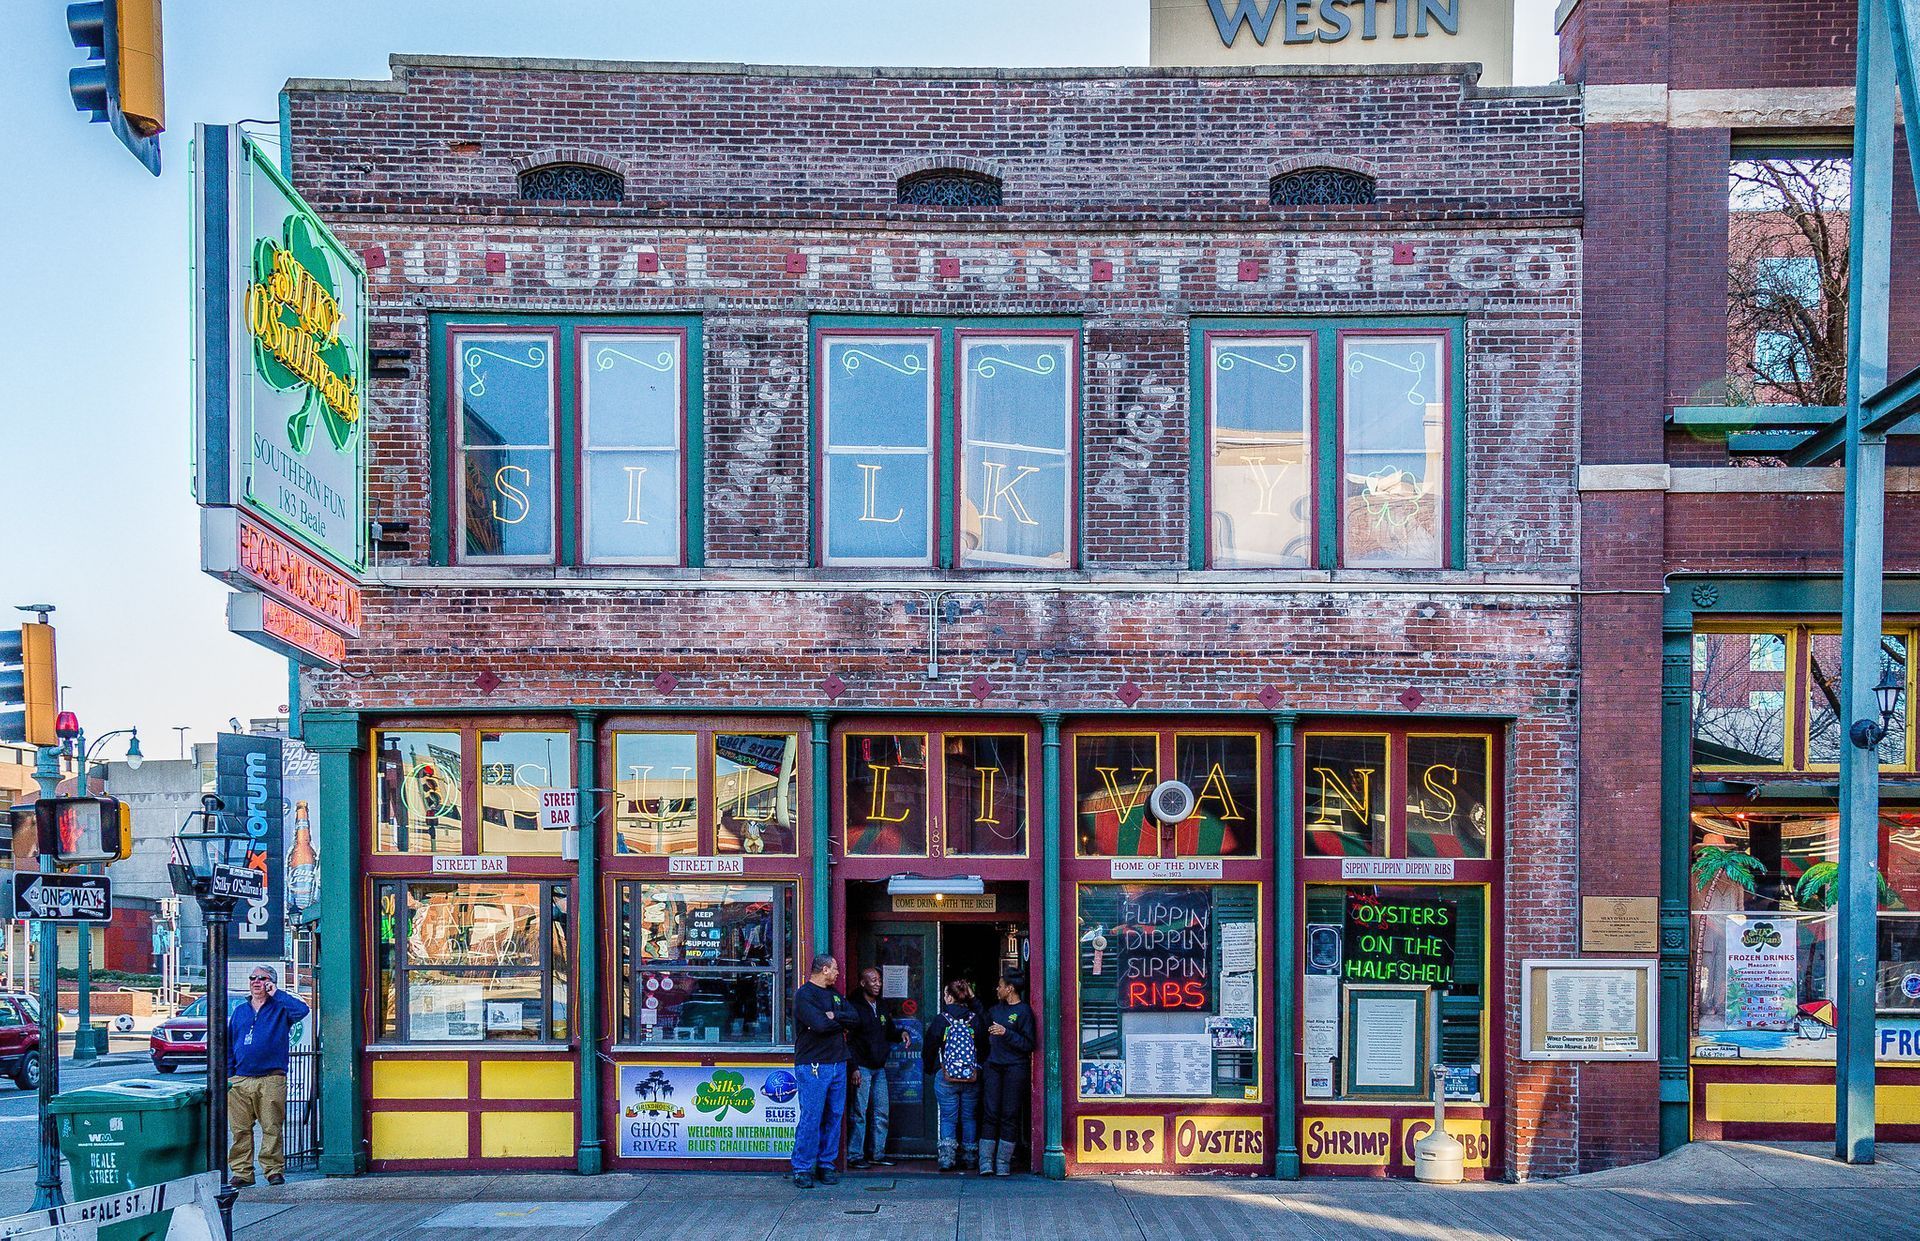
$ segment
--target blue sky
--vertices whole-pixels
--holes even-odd
[[[231,716],[273,715],[286,700],[286,663],[225,630],[225,587],[198,572],[197,515],[189,493],[187,142],[195,122],[276,117],[278,88],[291,76],[386,78],[389,52],[858,65],[1120,65],[1146,62],[1149,0],[786,0],[628,0],[624,3],[509,0],[169,0],[165,47],[169,129],[163,140],[164,176],[152,179],[109,133],[72,109],[65,75],[81,58],[66,36],[63,0],[8,0],[0,17],[0,42],[11,68],[0,76],[0,107],[9,121],[10,172],[0,189],[0,335],[8,362],[0,389],[0,465],[4,465],[5,529],[0,542],[0,624],[12,625],[14,603],[54,602],[66,701],[93,734],[137,724],[149,756],[173,756],[176,724],[205,739]],[[1518,0],[1516,78],[1524,83],[1553,80],[1552,0]]]

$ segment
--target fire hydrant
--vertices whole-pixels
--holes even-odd
[[[1414,1144],[1415,1176],[1418,1181],[1437,1184],[1457,1184],[1464,1180],[1465,1147],[1445,1130],[1445,1069],[1437,1064],[1433,1069],[1434,1091],[1434,1119],[1431,1133]]]

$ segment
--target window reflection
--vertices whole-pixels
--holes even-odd
[[[381,731],[375,737],[376,852],[459,854],[463,849],[461,805],[462,801],[461,735],[457,732]]]
[[[657,856],[698,853],[699,802],[697,773],[698,749],[696,733],[616,733],[614,740],[616,849],[620,853]]]
[[[1216,567],[1305,567],[1312,555],[1311,413],[1313,388],[1310,345],[1305,339],[1212,337],[1208,345],[1211,454],[1211,549]]]
[[[1315,856],[1371,856],[1384,852],[1387,815],[1387,737],[1371,735],[1357,736],[1310,734],[1304,739],[1306,852]]]
[[[480,802],[481,806],[481,852],[525,855],[560,856],[562,832],[539,830],[541,795],[548,790],[572,790],[571,735],[565,732],[481,732]]]
[[[944,737],[945,767],[945,808],[949,854],[1017,856],[1027,853],[1028,782],[1026,737],[1017,735],[951,735]]]
[[[849,855],[925,855],[928,846],[927,823],[928,800],[927,741],[923,734],[849,734],[843,738],[845,771],[845,848]]]
[[[1158,856],[1160,852],[1159,823],[1148,814],[1147,798],[1159,780],[1158,737],[1151,735],[1083,735],[1075,737],[1075,799],[1077,852],[1081,856]]]
[[[1716,632],[1695,634],[1693,646],[1693,722],[1694,762],[1704,766],[1737,767],[1779,766],[1786,761],[1788,644],[1785,634],[1777,632]]]
[[[1443,509],[1450,375],[1442,363],[1446,351],[1444,337],[1400,336],[1347,336],[1341,342],[1343,542],[1345,564],[1356,566],[1438,566],[1444,562]]]
[[[714,796],[716,812],[716,851],[722,853],[792,855],[797,852],[799,738],[793,734],[721,734],[714,736]]]

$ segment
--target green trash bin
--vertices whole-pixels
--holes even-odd
[[[68,1162],[75,1200],[98,1198],[206,1171],[207,1088],[200,1084],[143,1080],[128,1080],[62,1092],[51,1101],[50,1110],[55,1117],[61,1149]],[[100,1241],[162,1241],[169,1229],[170,1211],[101,1229]]]

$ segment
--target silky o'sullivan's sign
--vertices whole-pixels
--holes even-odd
[[[235,126],[199,126],[194,153],[194,246],[197,499],[205,506],[232,506],[270,524],[302,548],[356,577],[365,567],[366,528],[364,496],[365,274],[358,262],[293,190],[273,159]]]

